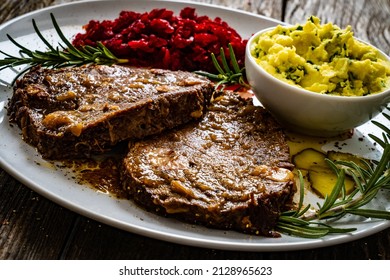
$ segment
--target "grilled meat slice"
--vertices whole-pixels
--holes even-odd
[[[204,118],[199,122],[194,122],[160,135],[129,143],[129,151],[123,162],[121,173],[122,181],[125,189],[133,200],[147,209],[164,215],[215,228],[229,229],[268,236],[275,234],[273,231],[281,211],[287,207],[293,192],[293,182],[292,165],[289,158],[289,152],[284,133],[272,116],[261,107],[253,106],[251,100],[245,100],[233,93],[226,93],[216,97],[209,106]]]
[[[37,68],[33,69],[17,81],[9,106],[10,121],[18,124],[22,131],[24,140],[35,146],[45,159],[58,159],[88,157],[92,154],[104,152],[110,149],[119,142],[130,139],[139,139],[149,135],[156,134],[179,125],[202,117],[207,103],[213,91],[213,87],[210,81],[191,72],[133,68],[118,66],[90,66],[56,69],[49,69]]]

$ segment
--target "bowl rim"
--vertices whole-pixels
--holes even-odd
[[[321,99],[333,100],[332,99],[339,101],[342,100],[349,101],[353,100],[355,101],[362,100],[375,99],[380,98],[384,95],[390,95],[390,87],[389,87],[383,91],[376,93],[363,96],[344,96],[324,94],[308,90],[298,86],[292,85],[284,81],[277,78],[271,74],[266,71],[263,67],[258,64],[254,58],[251,53],[251,46],[254,40],[264,33],[273,30],[278,26],[273,26],[262,29],[253,34],[248,40],[246,46],[246,50],[245,55],[249,60],[255,67],[257,69],[269,79],[281,84],[284,86],[293,88],[296,93],[306,95],[312,96],[316,96]],[[390,62],[390,57],[378,48],[367,42],[361,39],[354,37],[357,40],[372,47],[377,50],[382,57],[386,60]],[[244,69],[247,69],[246,65]]]

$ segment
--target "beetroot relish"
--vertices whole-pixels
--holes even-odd
[[[227,47],[229,42],[233,47],[238,63],[242,68],[244,61],[245,47],[247,40],[243,40],[239,34],[225,22],[218,17],[213,20],[206,16],[197,16],[194,8],[187,8],[182,9],[179,16],[175,16],[173,11],[165,9],[154,9],[150,12],[140,13],[129,11],[122,11],[117,19],[100,21],[92,20],[84,27],[86,33],[78,33],[73,40],[73,45],[78,46],[87,45],[96,46],[96,42],[100,41],[119,58],[127,58],[133,66],[161,68],[175,70],[185,70],[189,71],[200,70],[215,72],[210,53],[219,54],[223,46],[226,57],[231,58]]]

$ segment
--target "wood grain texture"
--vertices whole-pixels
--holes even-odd
[[[300,259],[304,260],[319,259],[325,260],[344,259],[349,260],[370,259],[374,260],[385,259],[390,259],[390,254],[388,249],[390,245],[390,229],[369,237],[356,241],[324,248],[289,252],[249,252],[229,251],[201,248],[183,245],[179,245],[157,240],[118,230],[88,219],[82,218],[79,222],[75,235],[76,236],[69,246],[69,249],[64,257],[66,259],[88,259],[92,257],[100,259],[195,259],[217,260],[230,259],[277,259],[283,260]]]
[[[266,1],[264,0],[191,0],[194,2],[204,3],[222,6],[254,13],[273,18],[278,19],[282,19],[282,14],[283,0]],[[51,4],[60,4],[70,2],[74,2],[78,0],[45,0],[43,2],[54,2]],[[4,0],[9,1],[11,0]]]
[[[57,258],[61,253],[63,247],[66,242],[69,229],[72,228],[75,214],[51,202],[27,188],[15,180],[1,169],[0,176],[0,196],[1,200],[0,209],[0,259],[46,259]]]
[[[277,19],[281,19],[282,17],[283,0],[268,1],[256,0],[196,0],[193,2],[207,3],[212,4],[229,7],[235,9],[242,10]]]
[[[308,0],[304,1],[294,0],[287,0],[284,20],[292,24],[305,22],[308,17],[314,15],[320,18],[323,23],[332,22],[343,28],[351,24],[355,36],[372,44],[380,49],[385,53],[390,54],[390,1],[386,0],[359,0],[351,1],[329,0],[325,1],[317,0]]]
[[[12,0],[3,0],[1,1],[0,2],[0,23],[4,22],[10,19],[15,17],[15,15],[22,15],[28,12],[42,8],[52,5],[55,0],[44,0],[36,1],[22,0],[18,1]]]
[[[30,190],[7,174],[4,170],[0,169],[0,259],[211,259],[359,259],[390,259],[390,228],[381,232],[363,239],[331,247],[300,251],[263,253],[259,252],[242,252],[207,249],[170,243],[119,230],[81,216],[61,207]],[[371,1],[340,1],[332,0],[328,1],[312,0],[303,1],[293,0],[196,0],[196,2],[210,3],[256,13],[291,23],[304,22],[309,15],[317,15],[325,22],[331,21],[343,27],[347,24],[351,24],[357,36],[370,42],[390,53],[390,1],[381,0]],[[41,0],[31,1],[3,0],[0,4],[0,23],[33,10],[50,5],[71,2],[73,0]]]

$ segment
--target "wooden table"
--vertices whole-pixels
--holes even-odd
[[[360,240],[326,248],[287,252],[238,252],[199,248],[160,241],[123,231],[91,220],[57,205],[31,190],[0,169],[0,259],[390,259],[390,228],[374,235]],[[356,36],[368,41],[390,54],[390,0],[365,1],[309,0],[305,1],[291,0],[268,1],[262,0],[199,0],[196,2],[204,2],[241,9],[291,23],[303,22],[311,15],[318,15],[324,23],[330,21],[344,28],[348,24],[352,25]],[[39,0],[35,1],[21,0],[3,0],[0,5],[0,23],[33,10],[60,3],[69,2],[69,0]]]

